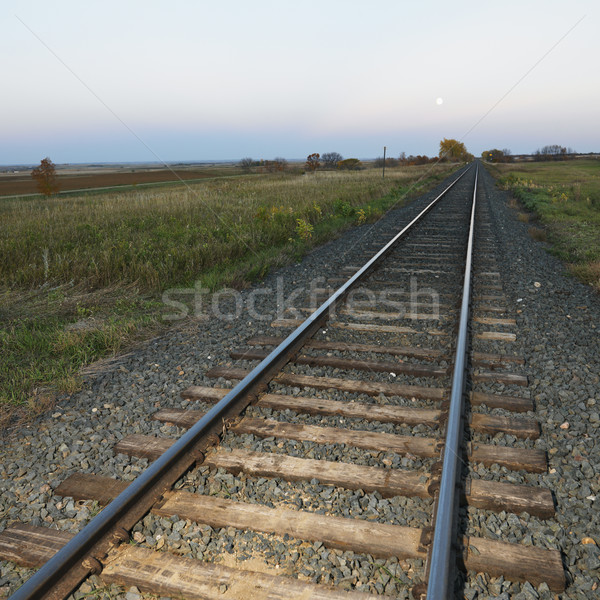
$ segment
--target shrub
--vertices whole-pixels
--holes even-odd
[[[334,212],[345,217],[349,217],[355,215],[355,208],[348,202],[341,199],[337,199],[334,204]]]
[[[311,239],[314,228],[310,223],[303,219],[297,219],[296,233],[300,239],[305,241]]]
[[[345,170],[359,170],[363,168],[363,166],[360,160],[355,158],[349,158],[339,161],[337,164],[338,169]]]

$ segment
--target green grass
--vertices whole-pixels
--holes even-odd
[[[389,208],[423,192],[451,172],[451,166],[427,166],[388,170],[384,181],[379,170],[250,176],[206,181],[191,185],[51,198],[0,198],[0,256],[0,338],[3,350],[0,356],[0,407],[5,421],[17,412],[31,413],[48,405],[56,393],[78,390],[80,368],[102,357],[125,349],[134,341],[167,325],[161,316],[171,311],[160,302],[163,290],[196,285],[213,291],[225,286],[242,288],[263,277],[270,269],[301,258],[309,250],[357,224],[376,220]]]
[[[150,298],[140,298],[132,288],[127,288],[86,292],[71,286],[64,286],[56,290],[4,291],[2,298],[0,337],[2,352],[0,359],[0,426],[15,416],[31,416],[51,405],[56,392],[73,392],[80,387],[80,369],[101,357],[118,351],[131,344],[141,331],[158,330],[162,325],[159,320],[160,303]]]
[[[563,162],[521,163],[496,165],[490,169],[497,178],[499,185],[512,193],[526,210],[534,214],[546,230],[546,237],[553,253],[568,263],[570,270],[583,281],[600,290],[600,160],[576,160]],[[538,239],[543,237],[535,227]]]

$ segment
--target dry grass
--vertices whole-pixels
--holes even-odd
[[[529,235],[535,240],[537,241],[541,241],[546,242],[547,238],[546,230],[542,228],[536,227],[529,227],[528,230]]]
[[[583,264],[571,264],[569,268],[573,274],[586,283],[594,287],[600,293],[600,261],[594,261]]]

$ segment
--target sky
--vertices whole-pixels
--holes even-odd
[[[399,153],[437,155],[441,138],[460,139],[475,156],[490,148],[508,148],[514,153],[529,153],[546,144],[561,144],[581,152],[600,151],[600,79],[596,71],[600,49],[600,6],[596,0],[409,1],[395,0],[274,0],[168,0],[76,0],[2,0],[0,11],[0,53],[2,60],[0,87],[0,164],[31,164],[48,155],[56,163],[231,160],[242,158],[303,158],[313,152],[339,152],[345,157],[366,158]]]

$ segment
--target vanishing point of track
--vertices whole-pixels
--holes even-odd
[[[0,558],[40,568],[11,598],[15,600],[65,598],[93,573],[105,581],[165,596],[189,598],[370,598],[367,593],[210,563],[129,544],[132,528],[148,514],[180,518],[217,528],[232,528],[321,543],[325,546],[378,557],[396,557],[422,566],[411,592],[415,598],[446,600],[459,591],[466,572],[480,572],[563,591],[565,580],[560,551],[470,535],[468,508],[549,518],[555,513],[551,491],[541,486],[523,486],[496,478],[478,478],[474,464],[541,474],[547,469],[545,453],[529,447],[500,445],[481,438],[504,433],[521,440],[533,440],[541,433],[534,418],[517,415],[535,408],[526,396],[490,393],[490,384],[526,387],[528,378],[509,370],[524,362],[509,351],[496,354],[475,351],[476,340],[495,340],[510,347],[516,322],[508,314],[499,273],[495,270],[493,237],[485,203],[478,198],[477,167],[466,167],[447,188],[401,231],[391,233],[365,256],[364,266],[351,266],[327,287],[307,289],[306,306],[291,307],[292,314],[274,321],[271,326],[289,335],[255,337],[247,341],[249,348],[231,348],[231,356],[245,367],[215,366],[206,376],[219,378],[218,387],[194,386],[181,393],[189,401],[213,405],[207,410],[164,408],[151,417],[187,429],[178,440],[136,435],[123,438],[114,451],[154,461],[133,483],[75,472],[56,489],[54,494],[79,500],[94,500],[105,507],[77,535],[18,523],[0,533]],[[387,497],[402,496],[429,500],[429,526],[416,527],[302,510],[291,510],[192,493],[177,485],[184,475],[202,465],[252,477],[277,478],[292,482],[318,480],[323,484]],[[243,442],[233,449],[222,446],[225,437],[242,440],[246,436],[288,441],[345,446],[419,460],[419,469],[402,468],[394,459],[375,466],[245,449]],[[293,422],[286,414],[321,416],[328,426]],[[316,396],[317,390],[335,390],[335,400]],[[413,428],[409,435],[396,433],[395,429]],[[381,373],[391,374],[395,381],[382,380]],[[337,417],[335,427],[327,419]]]

